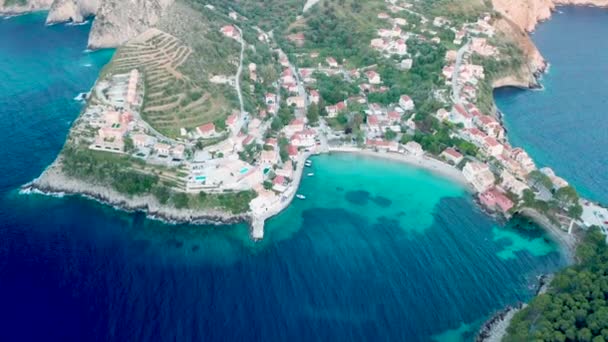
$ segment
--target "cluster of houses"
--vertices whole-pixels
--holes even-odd
[[[498,50],[486,40],[495,34],[489,14],[472,24],[466,24],[464,28],[456,33],[456,43],[461,44],[465,36],[471,36],[469,46],[457,71],[456,69],[457,51],[448,51],[446,55],[447,65],[442,69],[447,85],[457,85],[460,90],[456,102],[450,110],[440,109],[434,114],[438,120],[453,123],[457,129],[455,135],[477,146],[486,161],[467,161],[463,168],[463,175],[479,194],[478,198],[485,207],[501,212],[507,215],[526,189],[530,189],[528,182],[528,174],[537,169],[532,159],[523,149],[511,147],[505,139],[505,132],[501,123],[492,116],[483,114],[473,103],[477,101],[477,88],[480,81],[484,79],[484,70],[482,66],[470,63],[471,55],[475,54],[485,57],[497,55]],[[452,147],[441,152],[441,157],[456,166],[464,161],[464,156]],[[556,189],[567,185],[566,181],[554,175],[551,170],[541,169],[552,181]],[[438,25],[446,24],[442,20]]]
[[[185,146],[181,144],[163,142],[159,137],[150,135],[149,130],[145,123],[140,120],[138,115],[134,115],[140,108],[143,96],[141,89],[141,81],[139,71],[134,68],[130,73],[110,76],[109,80],[99,82],[95,89],[96,101],[85,109],[83,118],[87,125],[94,130],[95,134],[89,146],[89,149],[122,154],[127,153],[151,162],[164,163],[180,163],[185,157]]]

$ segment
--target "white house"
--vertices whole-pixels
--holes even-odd
[[[468,162],[463,169],[463,174],[467,181],[471,183],[475,189],[479,192],[483,192],[487,190],[493,186],[495,181],[495,177],[487,165],[479,162]]]
[[[407,95],[402,95],[399,100],[399,103],[400,107],[407,111],[412,110],[416,107],[415,106],[413,100]]]
[[[424,151],[419,143],[412,141],[410,141],[404,145],[404,148],[406,152],[416,157],[420,157],[424,155]]]
[[[381,84],[382,82],[380,75],[376,72],[372,70],[370,70],[365,73],[368,80],[370,84]]]
[[[446,161],[451,162],[455,165],[457,165],[464,159],[463,155],[454,149],[452,148],[447,148],[439,155],[446,160]]]

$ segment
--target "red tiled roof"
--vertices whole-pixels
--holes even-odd
[[[291,156],[296,156],[298,153],[297,147],[296,147],[292,145],[288,145],[288,154]]]
[[[198,127],[198,130],[204,133],[210,132],[215,130],[215,125],[212,123],[208,123],[203,125],[202,125]]]

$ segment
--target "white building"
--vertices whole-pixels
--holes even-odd
[[[493,186],[495,181],[495,177],[487,165],[479,162],[468,162],[463,169],[463,174],[467,181],[471,183],[475,189],[479,192],[483,192],[487,190]]]

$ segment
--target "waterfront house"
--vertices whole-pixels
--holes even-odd
[[[500,175],[502,180],[501,187],[507,190],[520,197],[522,197],[525,190],[530,189],[527,184],[515,178],[511,173],[504,169]]]
[[[424,155],[424,150],[423,150],[421,145],[418,143],[414,141],[410,141],[404,145],[404,147],[405,151],[411,155],[416,157],[420,157]]]
[[[513,208],[514,204],[504,193],[494,187],[479,194],[478,197],[482,205],[486,207],[491,210],[497,210],[506,215],[510,209]]]
[[[569,184],[567,181],[562,178],[557,176],[551,168],[547,167],[544,167],[538,170],[550,178],[553,185],[553,188],[557,190],[557,189],[568,186]]]
[[[315,132],[312,130],[305,130],[300,132],[296,132],[292,137],[290,141],[291,145],[298,147],[302,147],[304,148],[311,147],[315,145]]]
[[[274,190],[281,193],[285,191],[287,188],[287,182],[286,178],[280,175],[278,175],[274,178],[273,183],[273,190]]]
[[[458,165],[463,159],[463,155],[454,149],[452,148],[446,148],[440,155],[440,157],[444,158],[446,161],[450,162],[454,165]]]
[[[488,136],[484,139],[484,141],[482,147],[483,149],[488,155],[496,157],[502,154],[504,150],[504,146],[498,142],[495,138]]]
[[[526,151],[520,148],[513,148],[510,153],[510,157],[519,163],[523,170],[526,174],[534,170],[536,170],[536,167],[533,161],[529,156]]]
[[[298,155],[298,151],[297,147],[290,144],[289,144],[287,148],[288,152],[288,155],[291,160],[294,161],[297,159]]]
[[[369,148],[377,149],[378,150],[394,152],[398,152],[399,147],[398,143],[394,141],[390,141],[379,139],[366,139],[366,141],[365,145]]]
[[[472,184],[475,189],[479,192],[483,192],[487,190],[494,185],[495,179],[494,175],[489,169],[488,165],[478,162],[468,162],[463,169],[463,174],[466,180]]]
[[[293,168],[293,164],[291,160],[286,160],[283,164],[281,168],[275,170],[275,175],[280,175],[284,177],[292,179],[293,177],[294,170]]]

